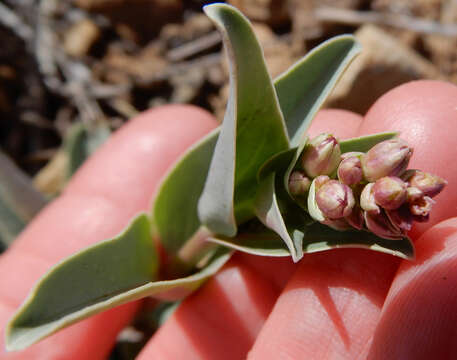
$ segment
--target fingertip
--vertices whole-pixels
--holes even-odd
[[[363,119],[360,115],[346,110],[334,109],[323,109],[318,112],[308,131],[311,137],[317,136],[322,133],[330,133],[335,136],[342,139],[354,137],[357,135],[357,131]]]
[[[281,357],[293,359],[361,358],[360,354],[364,352],[376,326],[383,301],[395,272],[398,261],[387,255],[359,249],[338,249],[332,251],[305,255],[285,289],[278,299],[250,354],[250,358],[255,359],[276,358]]]

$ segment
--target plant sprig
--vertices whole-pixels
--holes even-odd
[[[320,139],[308,139],[307,129],[344,70],[360,51],[360,46],[351,35],[338,36],[323,43],[273,81],[268,73],[262,51],[248,20],[236,8],[223,4],[213,4],[205,7],[205,11],[222,34],[230,65],[230,94],[223,124],[188,150],[167,174],[161,185],[151,213],[138,215],[120,235],[90,247],[62,261],[41,278],[8,325],[6,345],[9,351],[22,349],[71,324],[117,305],[146,296],[153,296],[162,300],[181,299],[194,291],[225,264],[235,250],[263,256],[291,256],[293,261],[298,261],[307,253],[342,247],[362,247],[406,258],[414,257],[414,249],[403,228],[387,229],[395,232],[395,240],[391,240],[372,224],[405,226],[393,214],[390,203],[378,204],[383,196],[399,195],[403,201],[399,206],[407,206],[412,215],[426,217],[428,200],[444,182],[440,179],[424,173],[390,173],[368,179],[363,175],[357,178],[359,158],[361,171],[366,173],[369,160],[378,161],[372,150],[390,141],[397,141],[395,132],[372,135],[338,142],[326,135]],[[399,186],[409,192],[409,199],[385,181],[386,185],[376,185],[380,178],[393,175],[405,176]],[[151,235],[159,239],[171,261],[162,265],[151,240]],[[345,165],[344,174],[339,174],[343,154],[357,152],[353,167]],[[341,209],[332,207],[341,192],[348,200]],[[359,223],[349,218],[356,207],[365,218]],[[376,186],[377,192],[361,197],[361,187]],[[358,179],[356,183],[346,184],[343,178]]]

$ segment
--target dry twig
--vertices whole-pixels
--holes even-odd
[[[198,38],[190,42],[184,44],[171,50],[167,54],[167,59],[173,62],[181,61],[187,58],[209,49],[214,46],[221,42],[221,35],[215,31],[208,34]]]
[[[22,39],[26,42],[32,39],[33,35],[33,31],[31,27],[25,23],[24,23],[22,19],[18,16],[9,8],[5,4],[0,3],[0,23],[6,27],[7,27]]]
[[[398,14],[374,12],[372,11],[358,11],[328,7],[320,7],[315,10],[315,16],[322,21],[354,25],[369,23],[384,25],[413,31],[419,33],[440,35],[450,37],[457,37],[457,26],[453,24],[444,24],[437,22],[412,17]]]

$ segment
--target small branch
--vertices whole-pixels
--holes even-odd
[[[457,37],[457,26],[453,24],[443,24],[438,22],[421,19],[403,15],[387,13],[382,13],[370,11],[356,11],[343,9],[339,9],[331,7],[318,7],[315,11],[315,15],[317,19],[322,21],[339,23],[351,25],[356,25],[370,23],[389,26],[412,31],[419,33],[440,35],[450,37]]]

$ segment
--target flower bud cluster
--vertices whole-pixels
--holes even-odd
[[[300,169],[293,171],[289,179],[289,191],[295,198],[307,196],[312,181],[314,180],[312,199],[322,215],[319,221],[337,230],[356,229],[367,229],[380,237],[393,240],[402,238],[411,228],[413,221],[427,221],[434,201],[432,198],[442,191],[447,182],[437,176],[417,170],[406,170],[413,151],[406,142],[400,139],[394,139],[381,142],[374,146],[367,153],[351,152],[342,154],[337,140],[331,134],[321,134],[310,141],[301,157]]]

